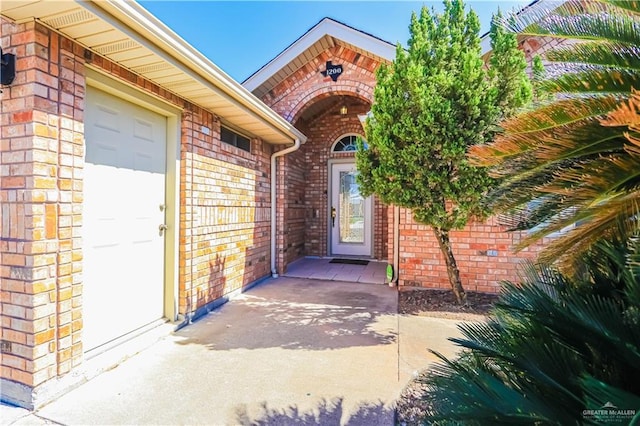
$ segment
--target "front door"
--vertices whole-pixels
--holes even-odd
[[[331,198],[330,215],[331,255],[372,256],[372,202],[371,197],[365,198],[360,194],[359,186],[356,181],[357,171],[354,163],[333,163],[331,167]]]

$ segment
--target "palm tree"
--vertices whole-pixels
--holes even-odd
[[[537,86],[553,95],[552,100],[539,103],[529,110],[501,124],[505,132],[492,143],[472,148],[470,155],[474,163],[491,167],[491,173],[502,182],[489,198],[493,211],[517,213],[511,229],[530,230],[518,248],[523,248],[551,234],[561,232],[548,242],[540,256],[540,261],[549,262],[560,260],[562,266],[571,266],[577,257],[602,237],[617,237],[623,241],[637,229],[640,212],[640,149],[638,139],[638,94],[632,95],[633,91],[640,89],[640,3],[636,1],[608,0],[569,1],[552,11],[542,10],[508,21],[512,29],[525,36],[545,36],[571,40],[545,53],[544,58],[548,63],[547,74]]]
[[[451,361],[441,356],[442,362],[418,380],[424,391],[422,398],[426,411],[420,419],[400,419],[409,423],[478,425],[521,424],[610,424],[612,420],[637,425],[640,420],[640,273],[637,241],[630,246],[623,243],[601,240],[581,257],[587,271],[580,280],[574,280],[549,267],[530,265],[520,285],[507,284],[487,323],[471,323],[460,326],[464,338],[450,339],[464,348],[461,357]],[[614,404],[618,410],[628,410],[623,416],[608,418],[609,414],[593,412]]]

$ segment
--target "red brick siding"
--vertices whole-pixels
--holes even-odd
[[[282,254],[282,261],[284,265],[289,263],[305,254],[306,216],[306,193],[305,188],[307,181],[304,152],[304,146],[299,150],[279,159],[278,172],[278,186],[279,190],[278,209],[281,226],[277,226],[279,240],[278,249]],[[279,271],[285,270],[279,267]]]
[[[375,71],[379,63],[343,47],[336,46],[322,53],[275,87],[262,100],[286,119],[294,123],[309,139],[298,151],[287,156],[279,162],[279,200],[283,200],[278,210],[280,218],[285,218],[278,231],[279,271],[289,263],[302,255],[324,256],[328,254],[328,160],[338,158],[353,158],[353,153],[331,153],[332,144],[341,136],[348,133],[364,134],[357,115],[367,112],[372,99],[375,80]],[[350,110],[347,116],[337,118],[329,114],[320,114],[311,122],[299,120],[306,108],[329,97],[355,97],[362,107]],[[374,210],[374,257],[381,259],[387,256],[387,219],[386,208],[375,199]],[[343,72],[335,83],[320,73],[327,61],[343,65]]]
[[[252,140],[251,154],[219,141],[220,126],[218,119],[205,111],[196,109],[183,114],[181,149],[181,220],[180,269],[180,313],[187,314],[233,291],[241,288],[269,274],[270,256],[270,182],[269,165],[271,148],[259,140]],[[208,136],[202,132],[203,124],[211,129]]]
[[[524,51],[526,59],[529,65],[529,71],[534,56],[541,56],[548,50],[561,45],[566,45],[575,43],[577,41],[571,40],[564,40],[559,38],[549,37],[528,37],[520,41],[520,48]],[[546,63],[543,58],[543,63]]]
[[[318,99],[322,96],[328,96],[348,93],[371,103],[375,84],[375,71],[380,63],[341,46],[336,46],[325,51],[299,69],[285,80],[269,91],[263,98],[264,102],[290,122],[295,123],[300,114],[309,103]],[[329,77],[325,77],[320,73],[328,60],[335,64],[342,64],[343,72],[335,83]]]
[[[17,77],[11,86],[3,87],[0,149],[0,223],[1,335],[3,351],[0,376],[3,383],[33,389],[53,378],[62,376],[83,362],[82,333],[82,248],[81,233],[83,201],[85,58],[114,78],[167,101],[182,110],[180,150],[179,312],[188,314],[225,295],[269,274],[270,252],[270,183],[269,158],[273,149],[259,140],[252,140],[252,152],[248,153],[219,141],[220,126],[218,118],[135,74],[97,55],[86,55],[82,47],[36,23],[15,24],[2,19],[1,44],[4,52],[17,54]],[[203,125],[210,129],[209,136],[202,133]]]
[[[81,50],[64,38],[33,22],[17,25],[0,18],[2,29],[1,43],[4,52],[17,54],[17,75],[11,86],[3,87],[1,125],[0,197],[2,224],[0,232],[1,328],[3,348],[1,378],[29,386],[37,386],[53,377],[67,373],[82,360],[81,327],[82,258],[80,233],[82,196],[84,67]]]
[[[499,292],[501,280],[517,280],[519,266],[525,261],[534,259],[541,246],[537,245],[515,254],[513,248],[522,237],[523,233],[509,233],[492,218],[484,223],[472,222],[463,230],[451,231],[450,237],[454,253],[465,289],[469,291],[490,292]],[[399,285],[449,289],[450,286],[442,254],[431,228],[416,223],[410,210],[400,208],[399,267]]]

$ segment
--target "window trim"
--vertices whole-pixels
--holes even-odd
[[[336,148],[339,143],[344,139],[348,137],[362,138],[361,139],[365,142],[365,147],[366,145],[366,140],[363,135],[356,133],[346,133],[337,138],[331,146],[330,152],[333,153],[354,153],[356,152],[355,148],[354,150],[343,150],[337,151]]]

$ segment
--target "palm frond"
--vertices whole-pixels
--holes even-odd
[[[535,392],[526,392],[528,387],[525,383],[520,389],[514,388],[511,383],[501,380],[502,372],[495,363],[485,361],[480,358],[463,354],[461,358],[462,362],[448,360],[441,355],[434,352],[442,361],[433,368],[424,382],[428,390],[423,397],[431,402],[433,410],[427,417],[429,421],[461,421],[473,424],[530,424],[535,421],[547,423],[570,418],[552,406],[545,409],[544,399],[538,397]]]
[[[594,1],[583,2],[572,0],[559,5],[555,3],[544,7],[534,8],[528,13],[521,14],[512,19],[506,19],[504,23],[510,30],[524,36],[545,36],[578,40],[605,41],[613,41],[631,46],[640,46],[640,25],[636,18],[633,7],[622,9],[610,2]]]
[[[636,132],[640,131],[640,89],[631,88],[631,95],[626,103],[622,102],[616,110],[600,121],[601,125],[614,127],[619,126],[627,126],[632,132]],[[630,140],[635,144],[635,140]]]
[[[614,200],[607,205],[607,210],[599,209],[595,212],[582,212],[573,223],[578,223],[559,237],[550,239],[541,252],[539,256],[540,261],[545,262],[559,261],[564,266],[570,266],[581,253],[585,252],[604,237],[616,237],[622,239],[627,238],[633,230],[638,228],[638,222],[636,218],[639,212],[637,196],[638,192],[629,197],[622,197]],[[549,235],[558,231],[561,225],[555,224],[553,230],[541,225],[539,230],[529,235],[521,242],[520,249],[538,240],[544,235]],[[630,218],[626,228],[620,228],[619,223],[621,216]]]
[[[640,405],[640,396],[636,395],[597,379],[590,375],[585,375],[581,380],[581,384],[585,391],[585,398],[586,406],[593,410],[600,410],[607,405],[615,401],[615,406],[614,410],[629,411],[636,411],[636,415],[630,414],[620,419],[622,421],[629,420],[628,425],[637,425],[640,420],[640,410],[636,410]],[[601,415],[600,419],[595,414],[593,418],[603,423],[614,420],[613,416],[607,416]]]
[[[628,246],[618,240],[599,242],[582,260],[593,270],[574,281],[548,265],[528,263],[521,271],[522,283],[503,283],[500,299],[486,323],[460,325],[463,338],[451,339],[463,348],[459,358],[451,361],[439,355],[440,361],[421,380],[427,390],[423,397],[430,409],[424,420],[430,422],[461,422],[465,424],[597,424],[597,419],[586,418],[582,415],[584,408],[598,408],[610,401],[619,402],[627,408],[635,408],[640,390],[640,327],[629,326],[627,313],[637,308],[639,299],[630,298],[628,293],[637,291],[639,281],[628,266],[630,261],[640,262],[640,254],[635,250],[640,243]],[[592,279],[603,280],[595,284]]]
[[[500,124],[504,131],[491,144],[470,148],[469,157],[472,164],[490,167],[489,173],[500,185],[489,193],[486,204],[498,213],[515,212],[514,219],[508,223],[510,229],[529,230],[528,234],[521,239],[518,250],[544,238],[551,237],[541,255],[542,261],[561,259],[563,266],[572,265],[581,252],[590,248],[602,235],[624,237],[616,223],[630,221],[625,232],[633,232],[640,202],[640,96],[637,91],[640,86],[640,44],[635,41],[640,35],[640,12],[636,3],[623,5],[616,0],[587,1],[571,1],[552,7],[537,16],[535,11],[518,17],[513,25],[527,33],[531,29],[561,37],[586,38],[590,40],[554,48],[547,52],[547,59],[566,65],[565,73],[545,78],[539,85],[561,96]]]
[[[617,8],[616,11],[617,13],[628,12],[631,16],[635,16],[640,15],[640,2],[637,0],[599,0],[600,2],[614,6]]]
[[[640,49],[636,46],[631,46],[608,42],[599,42],[586,42],[563,46],[558,47],[545,53],[545,59],[549,61],[556,62],[597,65],[617,69],[622,69],[640,71]]]
[[[632,87],[640,87],[640,78],[637,70],[597,67],[593,67],[580,72],[570,73],[566,73],[556,78],[552,78],[545,81],[540,85],[544,90],[554,93],[571,93],[575,95],[596,93],[601,94],[628,94]]]

